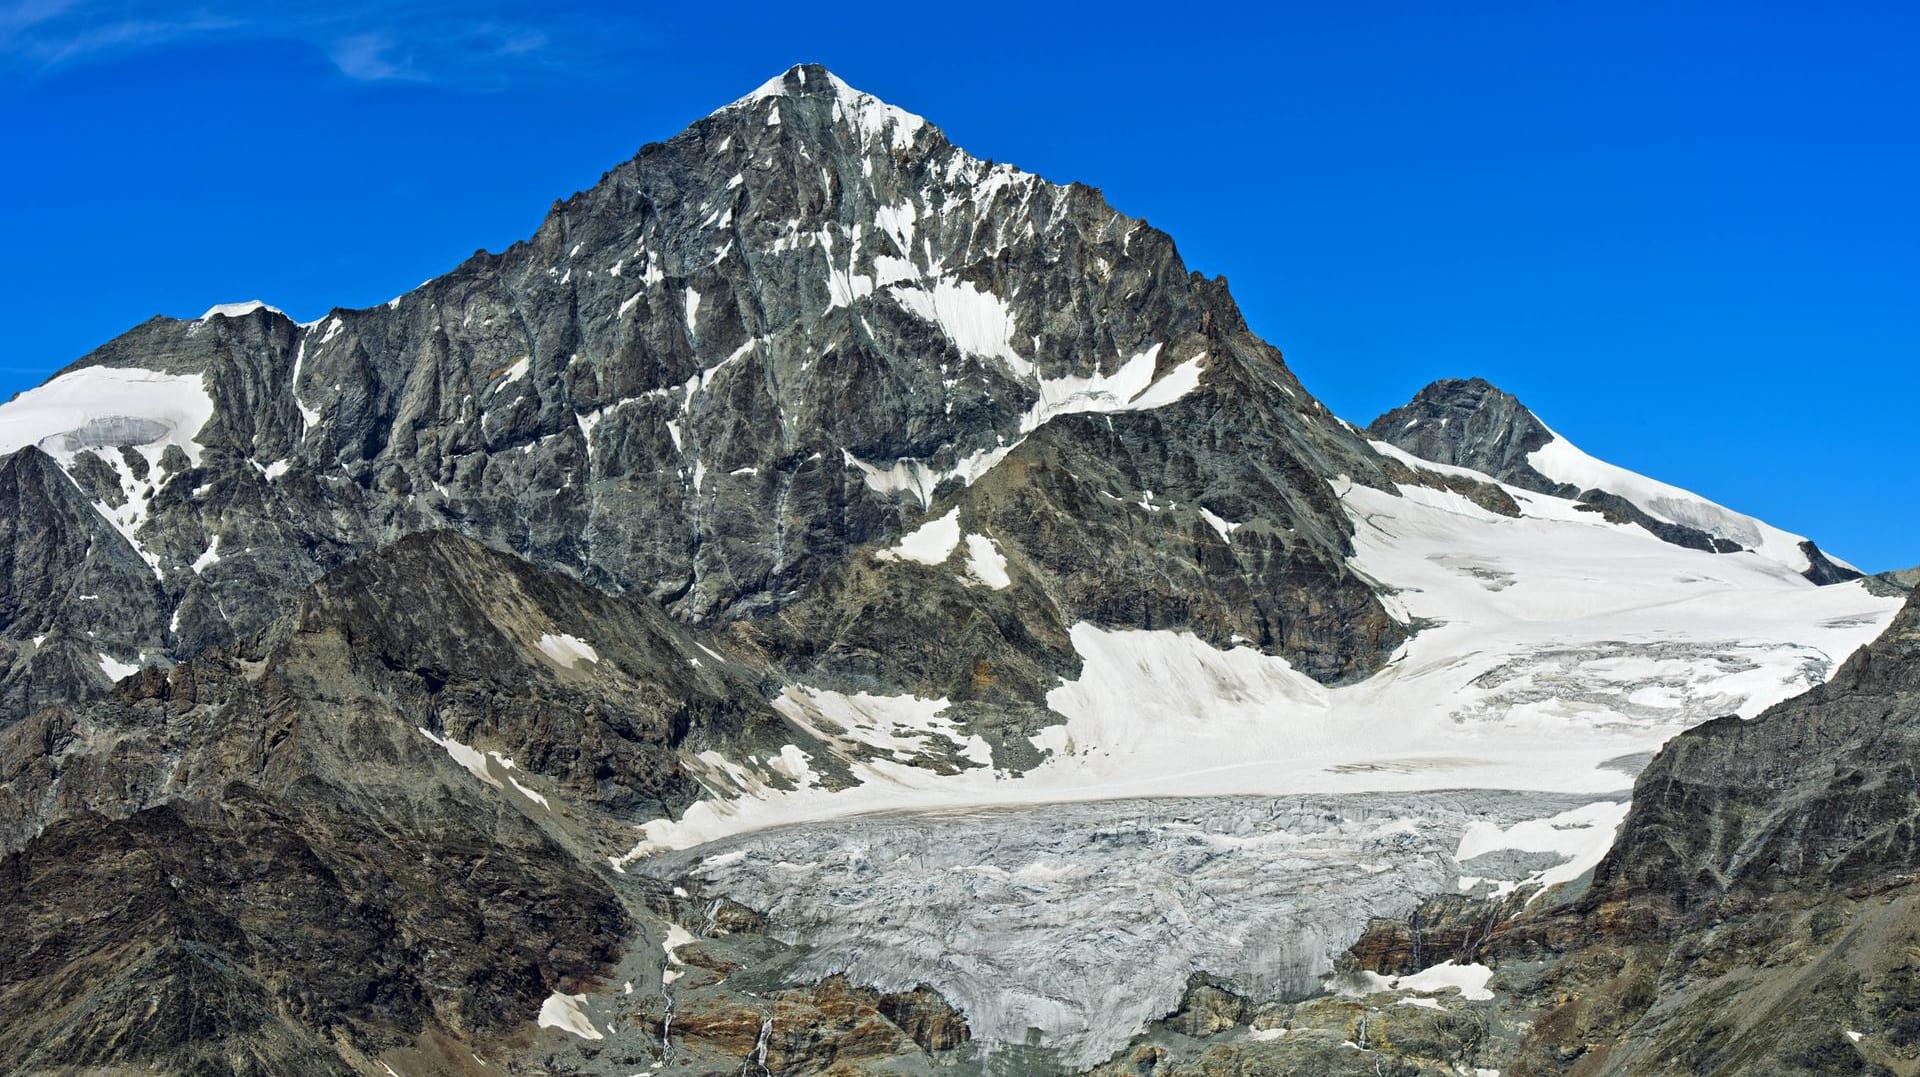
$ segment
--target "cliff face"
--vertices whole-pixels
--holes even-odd
[[[1659,754],[1636,784],[1633,807],[1587,896],[1564,913],[1544,919],[1555,936],[1583,922],[1606,926],[1629,960],[1620,975],[1640,981],[1630,1004],[1600,1023],[1614,1041],[1578,1073],[1901,1073],[1920,1065],[1920,997],[1914,993],[1920,953],[1920,605],[1911,599],[1885,635],[1850,659],[1830,682],[1748,721],[1722,719],[1681,735]],[[1592,1006],[1576,1000],[1543,1019],[1543,1042],[1563,1041]],[[1575,947],[1568,978],[1591,977],[1596,956]],[[1605,995],[1618,981],[1589,986],[1592,995]]]
[[[1328,484],[1336,474],[1382,482],[1378,457],[1301,388],[1275,350],[1248,333],[1223,283],[1188,273],[1167,236],[1113,211],[1094,189],[1056,184],[966,155],[926,122],[851,89],[818,67],[799,67],[611,171],[593,188],[556,204],[534,237],[497,255],[483,253],[388,304],[299,325],[264,305],[222,307],[196,322],[156,318],[77,362],[52,384],[13,403],[9,439],[42,447],[126,538],[109,543],[151,566],[113,593],[129,613],[103,641],[117,662],[180,656],[263,627],[319,575],[412,533],[449,529],[613,592],[647,597],[690,623],[756,622],[807,662],[889,650],[856,625],[892,584],[855,571],[856,555],[954,510],[1011,565],[1012,593],[937,595],[1018,649],[1041,648],[1040,666],[1072,668],[1062,626],[1084,619],[1113,625],[1188,626],[1214,639],[1241,634],[1330,682],[1374,669],[1401,636],[1344,561],[1351,529]],[[86,513],[63,524],[16,490],[3,507],[7,541],[78,542]],[[929,677],[928,689],[971,695],[971,669],[874,669],[869,662],[848,673],[876,680]],[[1202,521],[1202,507],[1247,525],[1230,548]],[[1014,669],[1009,693],[1034,701],[1037,678]],[[72,575],[49,566],[19,584],[43,589]],[[4,629],[15,645],[42,628],[16,617]],[[799,604],[803,623],[791,631],[776,615]],[[73,694],[103,691],[106,679],[82,677]]]

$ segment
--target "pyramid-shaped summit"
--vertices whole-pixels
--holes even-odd
[[[800,65],[609,171],[597,184],[558,203],[530,239],[481,255],[387,303],[298,324],[264,304],[218,306],[193,322],[158,317],[103,347],[12,408],[130,378],[189,395],[162,444],[55,453],[81,490],[108,506],[118,540],[147,568],[108,588],[132,611],[98,646],[119,665],[179,657],[270,623],[307,582],[413,532],[447,529],[701,624],[763,623],[830,667],[850,656],[870,684],[1033,702],[1075,661],[1066,628],[1077,621],[1187,627],[1213,640],[1249,639],[1327,680],[1359,675],[1382,661],[1401,631],[1343,559],[1350,528],[1324,476],[1386,481],[1374,454],[1303,389],[1273,349],[1249,333],[1224,285],[1187,271],[1169,237],[1114,210],[1090,187],[1058,184],[963,152],[922,119],[855,90],[817,65]],[[870,560],[910,531],[954,513],[968,535],[989,535],[1009,585],[984,589],[959,582],[1001,573],[935,572],[925,584],[950,597],[873,617],[859,611],[896,590],[917,562]],[[1003,660],[989,677],[961,657],[893,656],[910,633],[939,635],[957,622]],[[1241,525],[1226,556],[1211,517]]]

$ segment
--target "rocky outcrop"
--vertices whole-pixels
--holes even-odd
[[[1393,445],[1423,460],[1475,470],[1522,489],[1565,496],[1577,495],[1534,469],[1526,457],[1553,440],[1553,432],[1516,398],[1480,378],[1436,380],[1421,389],[1407,404],[1378,416],[1366,429],[1370,437]]]
[[[748,737],[771,713],[756,707],[752,674],[701,645],[648,603],[620,600],[444,532],[418,536],[319,581],[286,617],[232,650],[214,649],[165,671],[150,667],[95,703],[45,708],[0,733],[0,795],[6,807],[0,898],[13,913],[0,928],[0,1070],[36,1074],[79,1064],[196,1073],[216,1060],[238,1073],[330,1073],[431,1032],[469,1041],[523,1028],[553,990],[578,991],[608,974],[634,929],[633,915],[611,887],[603,857],[628,841],[620,820],[686,802],[695,791],[674,760],[682,745]]]

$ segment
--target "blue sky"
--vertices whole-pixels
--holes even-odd
[[[402,0],[380,5],[0,0],[0,104],[9,152],[1,172],[0,395],[22,388],[154,312],[193,317],[213,303],[259,297],[301,318],[386,300],[470,255],[529,235],[552,201],[798,60],[821,61],[854,85],[928,117],[974,153],[1102,188],[1116,206],[1172,233],[1192,268],[1229,277],[1250,322],[1337,413],[1362,424],[1436,377],[1481,375],[1511,390],[1587,451],[1765,517],[1873,570],[1920,563],[1920,499],[1912,496],[1920,376],[1920,75],[1920,7],[1910,3],[1111,5],[1089,8],[876,4],[568,5]]]

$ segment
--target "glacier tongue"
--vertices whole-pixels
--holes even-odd
[[[1579,807],[1580,798],[1484,792],[1293,798],[1175,798],[1061,805],[1038,809],[874,816],[825,825],[780,828],[649,861],[643,870],[665,880],[692,874],[717,891],[768,912],[772,933],[809,949],[792,976],[804,980],[841,972],[884,991],[931,986],[961,1009],[987,1052],[1022,1043],[1048,1050],[1065,1066],[1080,1068],[1101,1062],[1140,1028],[1176,1008],[1191,974],[1204,971],[1257,1000],[1302,997],[1320,991],[1336,956],[1356,939],[1370,916],[1404,914],[1425,896],[1455,889],[1454,853],[1470,826],[1508,826]]]

